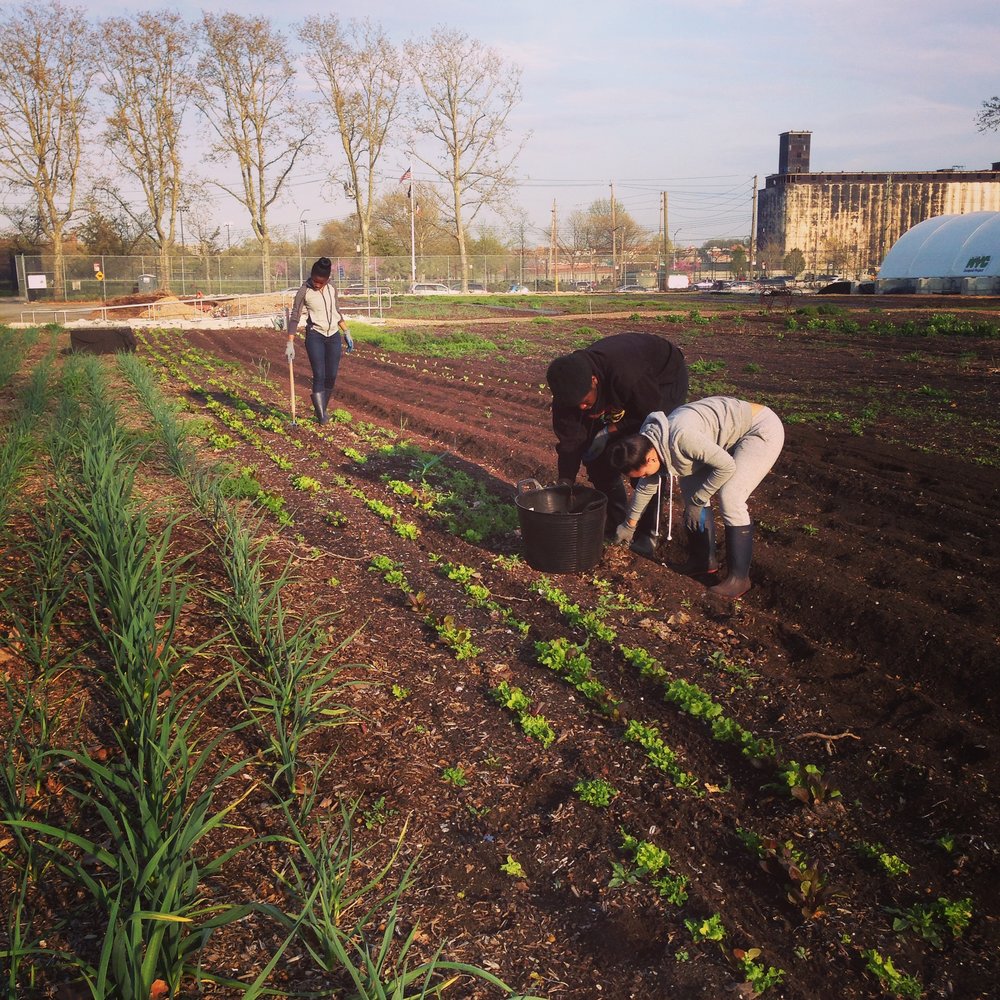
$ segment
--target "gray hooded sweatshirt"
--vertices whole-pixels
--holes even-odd
[[[658,411],[648,415],[639,432],[651,442],[661,461],[660,473],[637,480],[627,518],[636,521],[657,491],[660,478],[666,474],[677,475],[686,502],[694,506],[706,506],[712,497],[736,472],[735,460],[729,452],[751,429],[752,411],[750,402],[729,397],[715,396],[682,405],[668,415]]]

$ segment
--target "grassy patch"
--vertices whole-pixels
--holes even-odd
[[[498,351],[497,345],[489,340],[460,330],[437,333],[419,330],[377,330],[369,328],[360,328],[353,335],[356,340],[387,351],[416,354],[428,357],[458,357],[486,355]]]

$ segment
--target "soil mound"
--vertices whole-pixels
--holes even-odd
[[[107,301],[106,306],[115,308],[115,316],[122,319],[163,317],[183,319],[200,315],[200,311],[196,306],[182,301],[172,294],[163,291],[116,297]],[[101,319],[105,317],[101,310],[96,310],[90,314],[89,319]]]

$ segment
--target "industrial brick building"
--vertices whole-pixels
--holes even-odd
[[[934,171],[857,173],[839,172],[810,173],[810,131],[791,131],[780,134],[778,174],[767,175],[764,188],[758,193],[756,237],[756,256],[762,270],[780,270],[786,254],[797,248],[803,255],[806,273],[839,275],[856,279],[872,276],[898,237],[917,224],[934,216],[1000,210],[1000,161],[987,170],[976,171],[955,167]]]

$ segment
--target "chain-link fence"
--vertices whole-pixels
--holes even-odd
[[[169,256],[165,274],[158,255],[119,256],[67,254],[61,258],[61,274],[56,274],[56,259],[53,254],[18,255],[15,261],[18,294],[29,301],[54,300],[60,288],[65,301],[109,302],[139,293],[167,290],[179,296],[252,294],[298,287],[309,274],[314,255],[272,255],[267,275],[262,256],[233,253],[205,256],[181,252]],[[629,284],[650,288],[663,287],[671,263],[692,277],[730,277],[728,266],[708,261],[699,263],[667,262],[656,256],[613,261],[608,257],[583,253],[561,255],[528,252],[491,255],[470,255],[466,262],[468,288],[473,291],[503,292],[520,285],[532,291],[610,290]],[[458,255],[372,256],[368,263],[368,287],[386,287],[396,294],[407,292],[414,281],[441,283],[459,291],[462,286],[462,262]],[[351,291],[366,286],[362,257],[332,257],[334,282],[340,290]]]

